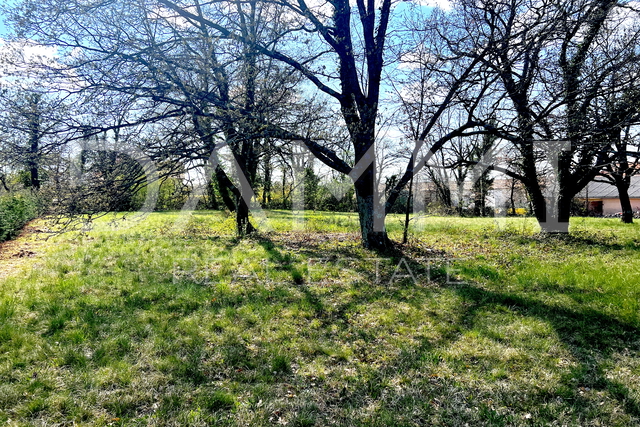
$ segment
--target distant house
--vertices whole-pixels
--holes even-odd
[[[617,188],[613,185],[607,182],[601,182],[602,178],[598,180],[590,182],[576,197],[580,202],[584,203],[589,213],[597,215],[614,215],[621,212],[621,206]],[[631,201],[631,205],[634,212],[640,212],[640,175],[631,177],[631,183],[628,191]]]

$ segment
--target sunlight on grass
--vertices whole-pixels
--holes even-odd
[[[413,220],[410,241],[403,251],[385,257],[360,248],[356,214],[305,213],[306,231],[293,231],[291,212],[267,212],[275,231],[244,239],[234,238],[233,217],[220,212],[196,212],[179,227],[174,226],[180,213],[155,213],[140,223],[101,218],[92,231],[80,234],[64,234],[46,241],[37,256],[24,260],[24,267],[0,281],[0,423],[11,425],[317,425],[593,425],[624,426],[640,424],[640,358],[638,354],[640,282],[640,227],[602,219],[572,220],[571,236],[541,237],[534,221],[528,218],[476,219],[429,217]],[[395,239],[401,236],[402,218],[391,216],[387,224]]]

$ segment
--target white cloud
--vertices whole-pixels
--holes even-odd
[[[400,57],[400,62],[398,68],[403,69],[418,69],[422,67],[426,64],[432,65],[438,62],[437,56],[425,49],[423,45],[419,45],[415,50],[408,51],[403,53]]]
[[[640,1],[632,1],[621,7],[617,7],[613,9],[611,18],[618,26],[618,30],[622,31],[630,29],[637,28],[639,24],[640,14]]]
[[[49,46],[40,44],[31,40],[16,40],[8,41],[0,38],[0,85],[7,87],[21,87],[27,89],[35,86],[57,90],[76,90],[83,85],[74,72],[63,64],[61,60],[62,51],[56,46]],[[78,54],[72,51],[71,55]]]
[[[15,77],[36,77],[45,69],[56,68],[60,68],[58,52],[58,48],[53,46],[45,46],[29,40],[7,41],[0,38],[0,46],[2,50],[0,54],[0,78]]]

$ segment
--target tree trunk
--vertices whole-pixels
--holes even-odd
[[[215,210],[219,210],[219,205],[217,199],[215,186],[215,182],[212,178],[208,184],[207,186],[208,204],[208,208],[211,209]]]
[[[216,177],[218,181],[222,198],[226,206],[232,211],[236,211],[236,220],[237,232],[239,236],[244,236],[255,231],[255,229],[251,224],[249,218],[249,207],[244,198],[241,191],[233,183],[226,174],[222,168],[218,165],[216,169]],[[235,197],[235,202],[231,197],[231,193]]]
[[[477,217],[485,216],[486,212],[486,192],[485,188],[486,180],[483,173],[480,178],[475,181],[473,189],[474,191],[474,204],[473,215]]]
[[[34,190],[38,190],[40,189],[40,185],[39,172],[37,166],[34,165],[30,167],[30,178],[31,186]]]
[[[6,181],[6,177],[4,174],[0,174],[0,182],[5,190],[6,192],[10,192],[10,190],[8,186],[7,185]]]
[[[633,210],[630,199],[628,191],[629,187],[629,183],[627,179],[615,175],[615,183],[619,194],[620,204],[621,202],[622,215],[621,219],[623,223],[629,224],[633,223]]]
[[[28,161],[30,177],[30,184],[32,189],[36,190],[40,190],[39,163],[38,159],[39,153],[40,131],[40,115],[38,111],[38,103],[39,97],[31,101],[33,110],[30,114],[29,119],[29,140],[30,144],[29,149],[29,157]]]
[[[573,196],[574,195],[566,194],[561,194],[558,201],[557,214],[556,222],[555,226],[556,230],[553,232],[562,233],[569,233],[569,225],[571,213],[571,207]]]
[[[409,183],[407,202],[405,209],[405,220],[403,234],[403,239],[402,244],[406,244],[408,240],[408,231],[410,219],[410,214],[411,204],[413,196],[413,174]]]
[[[267,154],[265,158],[264,170],[264,174],[263,193],[262,202],[266,209],[270,205],[271,201],[271,189],[272,185],[271,180],[271,171],[272,173],[271,164],[271,155]]]
[[[236,206],[234,200],[230,194],[234,194],[235,187],[226,174],[222,168],[218,165],[215,170],[216,180],[217,180],[220,193],[222,200],[225,205],[230,212],[236,212]]]
[[[247,185],[252,189],[254,182],[252,177],[255,177],[255,169],[248,170],[248,168],[253,166],[250,162],[251,157],[254,155],[253,146],[253,141],[247,140],[243,141],[242,152],[243,155],[241,160],[236,157],[239,169],[238,174],[243,173],[248,182],[239,186],[244,189],[236,189],[236,215],[238,236],[244,236],[256,231],[250,222],[249,215],[249,206],[245,200],[246,194],[242,194],[250,189],[243,186]],[[239,162],[242,160],[246,161],[243,163]]]
[[[571,197],[559,197],[556,207],[546,201],[543,196],[541,203],[536,197],[532,197],[532,202],[534,206],[534,211],[542,232],[551,234],[560,233],[568,233],[569,225],[571,202]],[[544,205],[544,207],[540,209],[540,205]]]
[[[571,197],[559,196],[557,201],[551,200],[546,200],[540,188],[537,184],[531,185],[525,185],[527,189],[534,214],[541,228],[543,233],[567,233],[569,222],[571,201]],[[553,202],[557,202],[555,207]]]
[[[362,243],[365,248],[382,252],[391,248],[392,244],[387,234],[384,222],[385,218],[384,208],[377,199],[376,190],[374,187],[374,180],[373,165],[370,165],[364,173],[359,177],[355,183],[355,188],[359,218],[361,229]]]
[[[565,183],[560,182],[559,189],[556,199],[547,200],[544,195],[538,179],[538,174],[536,170],[536,160],[534,155],[532,139],[521,147],[521,152],[523,156],[524,174],[526,178],[524,184],[530,200],[534,213],[543,233],[568,233],[571,202],[574,194],[570,194]],[[562,178],[559,173],[558,177],[561,181]],[[562,164],[557,167],[562,169]]]
[[[516,210],[514,196],[516,182],[514,178],[511,179],[510,198],[511,210],[512,210],[511,214],[514,215],[516,214]]]
[[[247,171],[247,161],[253,155],[250,151],[254,148],[251,140],[243,140],[238,137],[238,133],[231,123],[226,123],[225,134],[235,160],[236,173],[241,178],[241,184],[239,187],[233,184],[224,171],[219,165],[216,169],[216,175],[221,185],[221,190],[223,186],[231,193],[235,196],[235,205],[237,234],[242,237],[255,231],[255,228],[251,225],[249,217],[249,206],[245,200],[246,194],[249,189],[243,189],[242,178],[246,179],[248,186],[252,187],[253,183]],[[229,200],[225,199],[224,191],[221,191],[224,203],[229,207]],[[240,153],[237,152],[240,143]]]
[[[611,133],[611,137],[617,149],[617,166],[610,165],[610,172],[614,179],[615,184],[618,191],[622,211],[622,215],[621,219],[623,223],[629,224],[633,223],[633,210],[628,192],[630,185],[630,175],[635,172],[634,167],[629,164],[627,144],[627,140],[622,138],[622,130],[617,128]]]
[[[237,234],[242,237],[252,233],[256,230],[252,225],[249,219],[249,207],[242,196],[239,193],[236,198],[236,214]]]

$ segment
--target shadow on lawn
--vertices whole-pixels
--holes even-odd
[[[599,416],[597,404],[580,396],[579,387],[585,387],[608,392],[636,422],[640,415],[640,405],[626,385],[607,377],[605,366],[626,349],[637,352],[639,329],[590,309],[577,311],[551,305],[533,298],[485,289],[476,284],[449,284],[444,266],[426,266],[417,255],[398,250],[388,255],[390,261],[383,272],[388,278],[402,259],[418,277],[430,273],[432,281],[414,284],[410,277],[390,284],[388,280],[380,281],[369,257],[376,257],[353,244],[328,250],[326,244],[305,243],[304,257],[348,257],[361,279],[351,283],[343,278],[342,288],[322,288],[306,282],[304,269],[289,255],[286,244],[263,235],[254,239],[267,253],[270,261],[291,278],[272,294],[247,287],[246,293],[232,294],[212,302],[210,289],[197,283],[159,286],[154,283],[141,284],[139,288],[120,290],[116,306],[102,305],[98,300],[76,301],[75,313],[58,313],[70,300],[60,295],[57,312],[49,306],[52,330],[43,337],[57,344],[60,335],[71,322],[86,331],[88,343],[96,350],[89,360],[70,345],[65,369],[83,372],[126,360],[132,364],[139,363],[134,348],[155,339],[154,353],[158,360],[154,369],[166,378],[167,390],[179,383],[182,387],[160,395],[158,414],[167,419],[198,405],[216,415],[216,425],[234,425],[235,397],[223,395],[211,385],[213,381],[228,380],[236,391],[272,406],[268,414],[251,419],[261,425],[273,424],[272,414],[285,408],[292,414],[291,425],[452,425],[548,425],[563,413],[573,413],[562,421],[586,423]],[[542,320],[551,326],[564,346],[579,364],[565,376],[554,391],[537,390],[532,387],[515,395],[511,391],[489,390],[442,375],[430,375],[441,360],[443,350],[455,344],[463,333],[473,329],[482,311],[493,310],[496,305]],[[327,355],[321,351],[287,354],[287,347],[277,348],[281,343],[268,343],[258,351],[251,350],[242,337],[228,333],[222,323],[216,323],[217,315],[232,317],[239,327],[260,334],[260,318],[248,321],[254,307],[274,305],[277,309],[297,305],[303,301],[321,325],[315,338],[306,335],[309,331],[295,329],[293,339],[311,345],[348,346],[358,339],[364,343],[351,357],[358,360],[337,357],[333,363],[358,370],[357,374],[333,377],[331,383],[308,388],[310,379],[294,372],[288,367],[288,357],[299,357],[312,364]],[[382,300],[392,307],[402,303],[424,313],[424,323],[431,322],[442,330],[433,335],[415,333],[414,339],[389,354],[366,354],[387,349],[381,343],[392,328],[377,329],[353,322],[357,315],[366,313]],[[113,416],[132,419],[157,403],[155,394],[130,395],[124,380],[111,386],[119,392],[101,403]],[[211,330],[222,337],[218,347],[212,347],[192,324],[174,327],[187,317],[193,322],[212,318]],[[539,420],[523,418],[532,408],[558,397],[564,400],[554,412],[538,414]],[[432,304],[443,292],[458,296],[455,317]],[[291,383],[308,393],[287,401],[277,394]],[[499,413],[486,403],[489,398],[511,410]],[[336,299],[333,292],[343,292],[352,298]],[[229,240],[226,247],[231,252],[238,240]],[[204,363],[220,355],[219,362]],[[308,326],[306,318],[298,324]],[[311,401],[316,406],[303,406]]]
[[[287,270],[291,276],[291,280],[303,294],[308,304],[313,307],[317,318],[323,321],[326,326],[338,318],[345,319],[345,314],[353,309],[355,305],[374,301],[390,295],[390,289],[380,284],[388,282],[393,273],[380,277],[380,266],[374,265],[381,260],[389,260],[391,265],[401,271],[397,272],[401,279],[407,279],[407,267],[415,277],[427,274],[432,277],[446,277],[442,269],[436,269],[432,271],[431,266],[426,266],[405,257],[399,249],[390,250],[383,255],[375,254],[363,257],[361,252],[349,247],[343,247],[333,253],[321,247],[315,247],[310,241],[303,253],[311,259],[324,260],[331,262],[351,261],[344,267],[356,270],[367,279],[351,284],[356,289],[361,292],[360,299],[345,303],[333,308],[330,313],[326,309],[321,298],[304,279],[308,278],[303,270],[295,266],[294,261],[280,250],[282,246],[268,237],[263,236],[257,241],[269,255],[269,261],[279,265],[280,269]],[[429,294],[429,290],[425,288],[424,293]]]
[[[607,378],[602,365],[615,353],[627,351],[632,347],[638,347],[637,337],[640,331],[634,327],[591,309],[575,311],[551,305],[529,298],[486,290],[470,284],[462,284],[455,287],[456,292],[471,305],[466,314],[467,321],[473,325],[475,314],[485,307],[496,304],[520,311],[527,316],[532,316],[549,323],[554,329],[558,336],[579,363],[570,376],[563,379],[566,389],[561,391],[563,395],[580,401],[580,397],[576,391],[579,387],[588,387],[596,390],[607,391],[624,406],[625,410],[633,416],[640,417],[640,405],[631,395],[630,390],[621,383]]]
[[[442,290],[453,290],[463,301],[462,322],[452,328],[443,341],[434,342],[424,339],[415,347],[403,349],[400,356],[374,369],[368,379],[357,382],[350,390],[343,390],[335,403],[342,405],[365,405],[367,400],[363,396],[378,400],[384,393],[386,402],[400,402],[408,399],[415,404],[422,406],[422,417],[434,413],[433,409],[416,402],[421,397],[428,400],[461,392],[469,396],[483,394],[472,387],[441,379],[428,381],[421,386],[425,388],[418,396],[409,396],[391,392],[382,383],[398,374],[398,369],[410,369],[420,366],[426,360],[437,358],[437,349],[453,344],[463,331],[473,329],[479,312],[496,305],[518,312],[525,316],[538,318],[551,326],[566,349],[572,354],[578,365],[563,376],[558,387],[553,391],[538,390],[537,402],[541,403],[559,397],[582,418],[592,417],[599,412],[596,404],[580,395],[581,388],[605,391],[623,407],[626,414],[637,420],[640,416],[640,404],[626,385],[607,377],[606,366],[616,354],[638,350],[638,328],[592,309],[573,310],[548,304],[532,298],[484,289],[478,285],[466,283],[452,285],[445,282],[446,273],[442,269],[430,272],[436,288]],[[346,328],[347,313],[355,311],[356,306],[373,302],[381,298],[391,298],[396,302],[402,301],[411,304],[402,294],[380,284],[368,288],[358,299],[344,303],[328,312],[323,302],[323,297],[304,283],[302,272],[291,266],[292,281],[296,283],[324,326],[337,325]],[[461,406],[474,404],[480,407],[481,418],[493,425],[536,424],[524,420],[498,414],[472,397],[468,397],[467,402],[457,402]],[[393,260],[405,259],[412,271],[425,271],[425,266],[419,260],[408,256],[399,249],[389,254]],[[286,262],[277,244],[268,239],[262,239],[260,243],[274,262]],[[452,403],[448,409],[444,409],[445,425],[455,425],[459,422],[474,421],[453,413],[461,408]],[[435,288],[426,286],[419,291],[420,298],[430,298]],[[327,256],[320,248],[307,248],[306,253],[315,256]],[[388,414],[398,426],[397,411],[392,404]],[[370,270],[359,269],[372,283],[376,275]],[[570,243],[589,244],[589,239],[571,238]],[[361,257],[357,251],[343,253],[355,258]],[[553,421],[553,414],[548,414],[549,422]],[[524,410],[531,410],[525,403]],[[616,245],[611,245],[611,249],[617,249]]]
[[[636,239],[632,239],[620,244],[620,237],[618,234],[602,232],[598,233],[579,230],[568,233],[547,234],[543,233],[538,233],[531,236],[517,236],[522,243],[529,243],[533,242],[542,243],[561,243],[578,248],[588,248],[599,247],[606,250],[640,249],[640,243]]]

